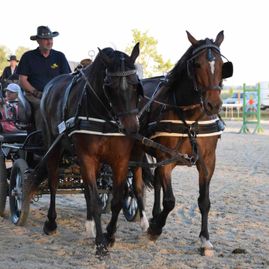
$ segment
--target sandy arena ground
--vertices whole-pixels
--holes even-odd
[[[94,242],[85,237],[84,225],[86,208],[84,197],[80,195],[60,195],[57,200],[58,226],[58,232],[52,236],[43,235],[42,227],[46,217],[48,205],[48,196],[44,196],[37,202],[31,205],[31,212],[26,227],[16,227],[10,222],[7,208],[5,217],[0,219],[0,269],[38,269],[53,268],[62,269],[77,268],[81,269],[92,268],[178,268],[182,269],[193,268],[231,268],[236,269],[269,268],[269,122],[262,123],[265,130],[264,135],[252,134],[237,134],[240,128],[240,122],[227,122],[227,127],[218,145],[216,170],[212,180],[210,193],[211,201],[211,209],[209,217],[209,230],[212,242],[215,248],[214,257],[204,257],[199,254],[200,213],[197,205],[198,191],[197,173],[195,168],[179,167],[173,171],[173,184],[176,201],[176,206],[169,216],[163,234],[156,242],[150,242],[142,232],[138,223],[128,223],[121,214],[119,219],[115,245],[110,250],[110,255],[103,260],[99,260],[95,257]],[[147,216],[151,216],[153,192],[149,191],[147,195]],[[109,222],[109,214],[105,214],[102,218],[104,226]]]

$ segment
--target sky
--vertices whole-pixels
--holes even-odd
[[[82,58],[89,58],[89,51],[98,52],[97,48],[112,47],[119,50],[123,50],[133,42],[132,35],[132,29],[137,29],[141,32],[146,32],[158,41],[157,49],[166,61],[170,59],[174,65],[190,46],[186,33],[187,29],[196,39],[215,38],[220,31],[224,30],[224,40],[221,46],[221,53],[234,63],[234,76],[225,81],[223,85],[240,85],[244,83],[251,85],[261,81],[269,81],[269,27],[268,4],[266,0],[246,0],[242,1],[230,0],[221,1],[217,0],[123,0],[77,0],[73,1],[49,0],[44,1],[36,0],[15,0],[1,2],[0,46],[6,46],[13,54],[20,45],[32,49],[37,47],[36,41],[31,41],[30,36],[36,34],[37,26],[42,25],[49,26],[52,31],[57,31],[61,34],[54,39],[54,49],[64,52],[68,60],[79,62]]]

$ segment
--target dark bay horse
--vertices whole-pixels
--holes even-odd
[[[190,47],[166,77],[156,77],[142,80],[145,95],[144,105],[147,101],[147,107],[142,114],[140,124],[144,135],[169,148],[192,157],[192,161],[196,166],[199,173],[199,193],[198,204],[202,216],[200,237],[203,250],[214,248],[209,240],[208,223],[208,215],[210,207],[209,190],[210,181],[214,172],[216,159],[215,152],[218,140],[224,128],[222,122],[217,115],[222,105],[221,92],[223,79],[232,75],[232,62],[223,62],[219,48],[224,38],[223,30],[217,36],[215,40],[207,39],[198,41],[187,31],[188,40],[192,43]],[[153,240],[162,233],[162,229],[165,225],[168,214],[175,207],[175,199],[172,188],[171,175],[173,169],[182,162],[178,161],[166,165],[157,167],[155,171],[154,182],[154,196],[153,217],[150,222],[148,233]],[[172,158],[168,154],[159,150],[154,150],[144,147],[144,150],[156,158],[158,162]],[[142,182],[140,167],[135,171],[135,179],[141,213],[143,209],[143,203],[139,194]],[[133,154],[133,159],[140,160],[141,148],[135,146]],[[161,187],[163,191],[162,210],[160,203],[161,199],[160,194]]]
[[[88,230],[96,231],[95,241],[98,254],[102,255],[107,253],[107,245],[113,242],[118,215],[122,207],[122,203],[125,183],[131,151],[134,141],[127,135],[139,131],[139,122],[137,116],[138,111],[137,107],[139,96],[143,94],[143,89],[137,76],[134,64],[139,54],[139,43],[134,46],[130,57],[122,52],[108,48],[101,50],[92,64],[81,70],[77,75],[71,74],[59,76],[47,84],[41,102],[41,106],[44,128],[44,140],[48,149],[60,135],[64,134],[62,139],[53,147],[46,162],[50,192],[50,206],[48,212],[48,219],[44,225],[44,232],[49,235],[57,229],[56,221],[55,198],[57,188],[59,163],[64,149],[66,148],[74,152],[78,159],[82,178],[84,182],[84,190],[87,207],[87,224]],[[96,177],[103,162],[111,166],[113,173],[113,198],[111,202],[112,216],[107,228],[107,235],[103,234],[101,223],[101,205],[99,199],[96,182]]]

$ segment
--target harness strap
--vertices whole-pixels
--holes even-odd
[[[143,114],[150,106],[153,103],[151,102],[155,102],[155,100],[159,95],[162,92],[158,90],[163,86],[163,84],[167,83],[167,81],[168,81],[166,77],[162,78],[164,79],[160,79],[160,81],[156,87],[150,99],[148,97],[144,97],[149,99],[149,100],[145,105],[140,111],[138,114],[138,118],[140,118]]]
[[[69,96],[74,84],[76,83],[81,76],[79,74],[75,74],[72,79],[68,86],[67,87],[65,91],[63,101],[62,112],[61,119],[64,120],[66,119],[66,113],[68,108],[67,105],[68,100]]]
[[[199,122],[191,121],[180,121],[166,120],[162,120],[158,123],[159,122],[153,122],[148,125],[150,132],[152,135],[150,136],[152,139],[158,137],[163,136],[186,137],[203,137],[220,135],[223,131],[225,127],[222,120],[217,118],[209,121],[197,121]]]
[[[135,139],[139,141],[144,145],[147,147],[155,149],[168,154],[170,155],[172,159],[166,160],[169,162],[168,163],[181,161],[182,164],[190,166],[196,163],[192,156],[190,156],[187,154],[183,154],[173,149],[167,147],[161,144],[157,143],[151,139],[137,133],[135,134],[131,134],[130,136]]]
[[[58,131],[61,133],[64,131],[66,131],[69,137],[76,133],[92,134],[96,135],[107,136],[125,136],[125,134],[120,131],[117,122],[112,120],[113,121],[108,121],[101,119],[89,117],[80,116],[74,117],[70,118],[64,122],[60,123],[63,124],[62,128],[62,132]],[[59,124],[58,128],[60,131],[61,127]]]

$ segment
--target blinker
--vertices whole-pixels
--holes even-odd
[[[222,70],[222,77],[223,79],[231,77],[233,74],[233,66],[232,62],[228,62],[230,61],[223,63]]]

